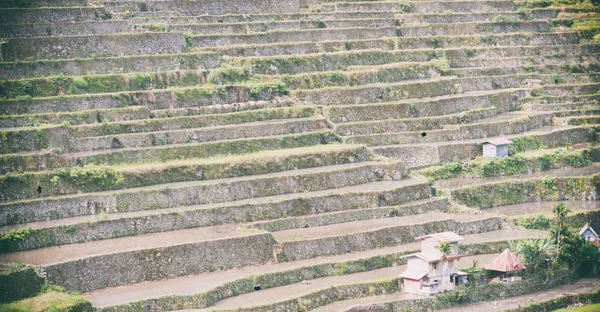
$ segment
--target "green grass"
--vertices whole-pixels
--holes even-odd
[[[37,312],[52,311],[56,312],[67,311],[91,311],[92,309],[91,304],[85,299],[79,295],[75,294],[70,294],[59,289],[55,290],[53,289],[49,291],[41,293],[37,296],[10,303],[8,304],[0,305],[0,312]]]
[[[556,312],[585,312],[600,311],[600,303],[595,303],[597,304],[593,304],[582,306],[583,307],[565,308],[554,311]]]

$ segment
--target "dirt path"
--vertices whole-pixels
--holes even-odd
[[[341,285],[370,282],[382,280],[387,280],[396,277],[406,269],[405,265],[380,269],[354,274],[321,278],[307,281],[307,283],[297,283],[240,295],[219,301],[213,306],[209,308],[189,311],[208,311],[243,307],[258,306],[276,302],[284,301],[302,296],[324,288]],[[470,266],[473,259],[477,259],[481,265],[485,266],[493,260],[498,254],[490,254],[463,258],[459,263],[459,268],[465,268]]]
[[[103,289],[85,294],[84,296],[91,301],[94,306],[102,307],[170,295],[186,295],[203,292],[231,281],[250,276],[283,271],[327,263],[337,263],[394,253],[419,249],[417,242],[390,247],[370,250],[334,256],[321,257],[290,262],[262,265],[188,276],[158,281],[147,282]],[[496,241],[502,239],[508,240],[541,237],[547,236],[542,232],[518,229],[502,230],[470,235],[465,235],[465,243],[472,243]]]
[[[600,279],[583,279],[569,285],[564,285],[551,289],[522,296],[514,297],[502,300],[487,302],[476,303],[468,305],[439,311],[442,312],[479,312],[502,311],[508,309],[512,309],[532,304],[533,303],[547,300],[564,295],[568,293],[584,293],[593,291],[600,286]]]

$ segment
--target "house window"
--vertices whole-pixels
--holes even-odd
[[[433,269],[436,270],[437,270],[437,263],[434,262],[433,265]]]
[[[450,275],[450,283],[453,283],[454,281],[454,275]]]

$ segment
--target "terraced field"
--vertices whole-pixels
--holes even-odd
[[[437,231],[454,231],[467,237],[465,254],[484,263],[511,240],[545,237],[544,232],[515,228],[505,222],[502,212],[519,210],[506,206],[536,201],[595,200],[599,157],[591,151],[598,136],[600,76],[600,44],[590,39],[599,29],[590,26],[584,31],[570,27],[573,21],[593,20],[600,9],[587,5],[559,9],[549,3],[500,0],[389,1],[279,0],[163,0],[7,0],[0,2],[0,142],[0,262],[21,262],[41,266],[48,281],[81,293],[102,311],[156,311],[189,309],[263,311],[338,310],[365,302],[374,303],[408,298],[396,291],[404,255],[417,248],[413,237]],[[511,155],[526,152],[533,160],[564,150],[591,154],[584,163],[486,176],[457,176],[432,182],[421,169],[480,160],[482,138],[505,137],[513,140]],[[519,184],[533,187],[530,196],[513,196],[502,187]],[[481,242],[499,248],[481,253]],[[485,214],[467,213],[488,208]]]

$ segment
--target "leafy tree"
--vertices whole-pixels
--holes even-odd
[[[566,226],[567,222],[567,217],[571,210],[567,209],[563,203],[553,206],[553,212],[554,216],[553,225],[550,231],[557,245],[560,246],[562,237],[569,235],[568,227]]]
[[[557,251],[557,246],[553,244],[550,240],[546,239],[539,239],[535,240],[531,240],[521,241],[516,244],[513,249],[517,254],[522,263],[530,270],[535,271],[538,269],[540,264],[546,259],[553,258]]]
[[[563,236],[561,246],[558,253],[558,261],[566,264],[574,271],[578,273],[581,277],[592,276],[595,274],[596,268],[599,263],[599,252],[597,246],[585,240],[578,235],[575,234]]]

